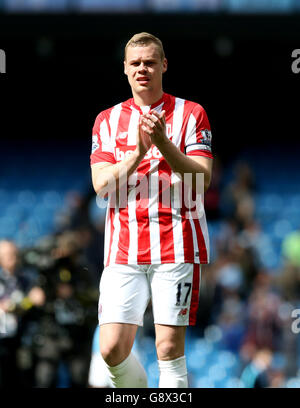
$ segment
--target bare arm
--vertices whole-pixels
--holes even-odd
[[[142,159],[135,150],[131,155],[127,156],[124,160],[116,164],[112,164],[107,162],[103,162],[94,164],[91,169],[92,173],[92,181],[95,192],[102,197],[106,196],[107,193],[111,193],[117,189],[121,186],[120,179],[125,182],[130,175],[135,171]]]
[[[136,148],[132,153],[119,163],[113,164],[108,162],[104,162],[93,164],[91,169],[92,173],[92,181],[95,192],[103,197],[120,188],[123,183],[127,181],[128,177],[135,171],[149,149],[152,143],[150,137],[142,131],[140,123],[139,125],[137,135],[137,143]]]
[[[213,160],[203,156],[188,156],[181,152],[168,138],[165,131],[165,123],[164,110],[160,115],[154,110],[152,115],[146,114],[142,119],[144,124],[142,127],[145,132],[149,134],[153,142],[158,148],[174,172],[179,173],[183,178],[185,174],[189,173],[193,175],[192,184],[193,189],[196,190],[196,173],[204,173],[204,191],[206,191],[210,185],[212,170],[212,166]]]

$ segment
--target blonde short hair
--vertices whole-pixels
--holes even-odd
[[[124,56],[126,61],[126,57],[127,49],[130,46],[134,47],[137,46],[147,46],[152,43],[154,43],[158,48],[158,49],[162,62],[165,57],[165,55],[162,43],[160,39],[149,33],[145,32],[141,32],[134,35],[127,43],[125,47],[125,54]]]

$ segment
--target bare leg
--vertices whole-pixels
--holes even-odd
[[[101,325],[100,332],[100,347],[101,353],[105,362],[110,366],[115,366],[119,364],[127,358],[130,354],[138,327],[137,325],[120,323],[109,323]]]
[[[186,362],[184,354],[186,326],[172,326],[155,324],[156,336],[156,346],[160,373],[159,388],[188,388]]]
[[[172,360],[184,356],[186,326],[175,326],[163,325],[155,324],[156,338],[156,343],[157,355],[159,360]]]
[[[100,348],[104,361],[106,362],[110,378],[114,387],[119,388],[147,388],[147,378],[145,370],[131,351],[138,326],[137,325],[117,323],[110,323],[101,326],[100,331]]]

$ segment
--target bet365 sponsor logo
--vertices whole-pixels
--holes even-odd
[[[158,159],[162,158],[162,155],[157,146],[154,146],[150,148],[144,157],[144,159]],[[135,149],[121,150],[120,148],[116,148],[116,159],[117,161],[121,161],[125,159],[124,158],[128,157],[134,150]]]
[[[300,49],[294,49],[292,53],[292,58],[294,59],[292,63],[291,68],[293,73],[298,74],[300,71]]]
[[[4,50],[0,49],[0,73],[6,73],[6,55]]]

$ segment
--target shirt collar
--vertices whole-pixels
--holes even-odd
[[[149,110],[153,109],[159,106],[160,105],[162,105],[167,102],[167,97],[169,96],[165,93],[163,93],[162,97],[157,101],[153,104],[149,106]],[[143,113],[141,107],[135,104],[134,99],[135,98],[132,98],[128,101],[130,101],[130,105],[135,109],[139,111],[141,113]]]

